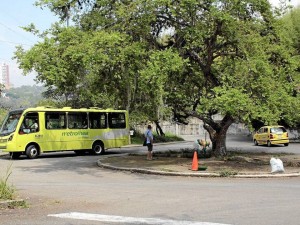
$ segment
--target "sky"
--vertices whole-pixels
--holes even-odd
[[[21,70],[19,69],[16,61],[11,58],[14,56],[15,46],[22,45],[24,49],[28,49],[34,45],[38,40],[35,36],[31,34],[24,31],[21,27],[29,25],[30,23],[34,23],[37,29],[42,30],[42,31],[50,27],[52,23],[58,20],[49,10],[45,9],[41,9],[33,5],[36,0],[15,0],[13,1],[1,1],[0,24],[0,64],[6,63],[5,64],[9,65],[10,79],[10,83],[15,87],[19,87],[23,85],[33,85],[37,84],[34,80],[35,76],[34,72],[28,75],[24,76]],[[295,6],[300,5],[300,0],[291,0],[291,4]],[[273,5],[277,5],[280,0],[269,0]]]
[[[34,5],[35,0],[15,0],[13,1],[1,1],[0,22],[0,61],[1,65],[4,63],[9,65],[10,79],[10,83],[15,87],[19,87],[23,85],[33,85],[37,83],[34,80],[35,76],[35,72],[25,76],[24,77],[22,71],[18,67],[16,60],[12,59],[17,45],[22,45],[24,49],[28,49],[34,45],[38,40],[35,36],[25,31],[20,27],[29,25],[30,23],[34,23],[39,30],[44,30],[50,27],[52,22],[53,24],[57,19],[49,10],[40,8],[35,6]]]

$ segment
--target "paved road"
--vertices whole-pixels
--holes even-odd
[[[292,143],[288,146],[279,145],[275,145],[270,147],[264,146],[254,146],[251,136],[239,135],[228,135],[226,141],[227,150],[231,151],[254,152],[278,153],[287,153],[300,154],[300,143]],[[154,146],[154,151],[157,150],[163,151],[166,150],[175,150],[188,148],[192,148],[194,139],[195,140],[200,137],[189,135],[181,136],[187,141],[183,143],[173,143],[165,145]],[[145,152],[145,147],[141,146],[138,146],[134,148],[130,147],[131,148],[114,149],[115,152],[130,152],[134,151]],[[199,139],[204,138],[203,136]]]
[[[76,156],[72,153],[44,154],[41,158],[34,160],[23,159],[11,161],[5,157],[0,158],[0,172],[2,176],[7,167],[12,166],[12,174],[9,179],[16,187],[20,196],[26,199],[30,206],[28,209],[6,210],[0,210],[0,224],[28,224],[32,225],[39,224],[152,224],[202,224],[206,222],[224,224],[239,224],[243,225],[258,224],[299,224],[300,218],[299,210],[300,206],[300,178],[262,179],[199,178],[185,177],[166,177],[119,172],[102,169],[96,166],[97,156]],[[89,215],[83,220],[56,217],[57,214],[72,215]],[[163,148],[176,148],[183,146],[173,145],[164,145]],[[299,144],[291,144],[291,150],[298,148]],[[92,217],[104,220],[86,220]],[[117,222],[111,222],[111,218],[116,218]],[[238,142],[248,146],[248,142]],[[128,148],[124,151],[136,151]],[[115,150],[110,153],[116,153],[121,150]],[[274,146],[271,150],[278,151]]]

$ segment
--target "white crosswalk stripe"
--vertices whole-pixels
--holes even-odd
[[[126,224],[126,223],[133,224],[157,225],[230,225],[228,224],[212,223],[208,222],[186,221],[172,220],[168,219],[152,218],[145,218],[127,217],[121,216],[105,215],[97,214],[85,213],[75,212],[72,212],[68,213],[54,214],[50,214],[47,216],[54,217],[70,219],[87,220],[103,222],[108,222]]]

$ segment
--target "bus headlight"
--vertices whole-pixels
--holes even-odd
[[[8,141],[12,141],[13,137],[13,135],[11,135],[8,139]]]

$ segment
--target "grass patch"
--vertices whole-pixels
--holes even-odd
[[[12,172],[11,170],[12,164],[7,168],[7,169],[5,177],[0,179],[0,199],[5,200],[12,200],[15,192],[15,188],[12,185],[8,184],[8,180]]]
[[[9,178],[12,173],[11,166],[12,168],[12,164],[7,168],[5,176],[2,178],[0,178],[0,208],[8,208],[12,209],[17,208],[28,208],[26,201],[21,199],[17,200],[14,199],[15,195],[15,190],[14,186],[8,183]]]
[[[239,172],[230,170],[224,169],[226,170],[223,170],[219,172],[221,178],[222,177],[228,177],[233,176],[239,174],[237,173]]]
[[[8,208],[14,209],[15,208],[29,208],[29,207],[26,201],[24,200],[15,200],[17,201],[12,201],[8,204]]]

